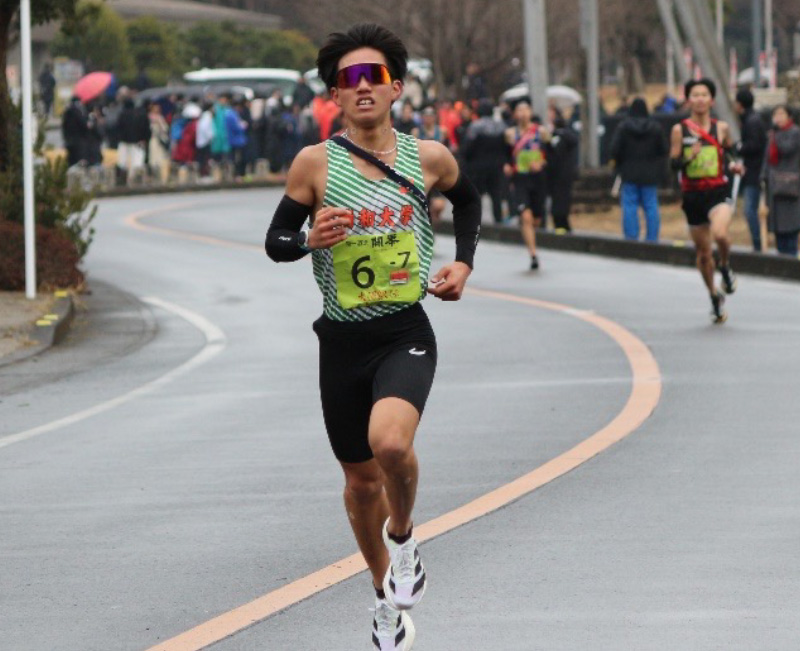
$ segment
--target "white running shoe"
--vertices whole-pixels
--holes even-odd
[[[376,605],[374,611],[372,642],[375,651],[410,651],[415,638],[415,629],[412,621],[408,613],[400,611],[394,608],[385,600],[376,599]]]
[[[383,582],[383,587],[388,603],[398,610],[406,610],[412,608],[419,603],[424,595],[427,586],[426,573],[419,554],[416,542],[412,537],[401,545],[392,541],[388,534],[388,518],[383,528],[383,540],[388,549],[390,557],[390,564]]]

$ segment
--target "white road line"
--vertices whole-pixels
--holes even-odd
[[[146,303],[173,313],[187,321],[205,336],[206,342],[203,348],[189,360],[158,378],[122,395],[71,415],[34,428],[5,437],[0,440],[0,449],[79,422],[115,408],[152,392],[158,389],[207,362],[221,352],[228,342],[223,331],[203,316],[175,304],[153,297],[141,298]]]

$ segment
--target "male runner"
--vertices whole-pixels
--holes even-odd
[[[725,295],[715,287],[712,242],[716,243],[719,260],[718,265],[722,278],[722,288],[726,294],[733,294],[738,283],[731,268],[729,259],[731,244],[729,233],[732,211],[728,196],[728,178],[726,173],[726,154],[732,145],[728,123],[710,117],[716,92],[715,83],[708,79],[687,81],[684,88],[691,115],[672,128],[670,156],[673,169],[679,172],[683,197],[683,205],[696,251],[696,262],[709,293],[712,306],[711,316],[714,323],[720,324],[726,322],[727,314],[724,308]],[[727,168],[735,174],[742,174],[743,167],[731,161]]]
[[[391,129],[390,106],[401,96],[407,64],[407,49],[393,33],[375,24],[358,24],[345,33],[332,33],[317,57],[319,73],[345,117],[347,140],[381,159],[426,193],[437,188],[452,202],[456,237],[456,260],[440,269],[429,281],[433,236],[429,217],[417,195],[332,140],[302,150],[289,169],[286,191],[267,233],[266,250],[274,261],[294,261],[312,252],[314,274],[323,296],[324,313],[313,325],[320,342],[320,384],[323,412],[329,441],[345,475],[344,503],[356,540],[369,567],[376,593],[372,641],[377,651],[410,651],[416,632],[406,611],[418,603],[426,589],[426,576],[412,533],[412,516],[419,470],[413,442],[435,372],[437,351],[435,336],[420,303],[427,292],[445,301],[459,300],[471,270],[480,227],[480,198],[446,147],[436,141],[421,141]],[[311,229],[300,230],[310,214]]]
[[[544,168],[546,164],[545,146],[550,139],[549,131],[534,120],[530,103],[521,100],[514,109],[515,126],[506,130],[506,141],[510,149],[511,162],[504,165],[504,172],[512,179],[514,200],[520,216],[521,231],[531,259],[530,268],[534,270],[540,268],[536,252],[535,226],[544,224],[547,188]]]

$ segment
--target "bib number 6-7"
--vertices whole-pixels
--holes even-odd
[[[342,308],[347,309],[370,305],[392,303],[412,303],[420,300],[422,293],[420,278],[420,267],[415,238],[413,231],[404,231],[399,233],[385,234],[354,235],[332,248],[334,271],[338,303]]]

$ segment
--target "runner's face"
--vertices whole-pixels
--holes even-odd
[[[389,120],[389,113],[392,103],[400,97],[403,86],[401,81],[393,80],[391,84],[370,84],[363,75],[355,88],[332,88],[331,96],[350,122],[358,126],[367,127],[380,124]],[[361,48],[348,53],[339,61],[338,70],[357,64],[370,63],[376,63],[387,65],[386,59],[380,51],[370,48]]]
[[[701,115],[707,113],[713,104],[713,99],[709,90],[705,85],[696,85],[691,90],[688,99],[692,112]]]
[[[517,105],[515,110],[514,115],[516,121],[521,124],[526,124],[531,121],[532,113],[531,107],[526,103],[521,103]]]

